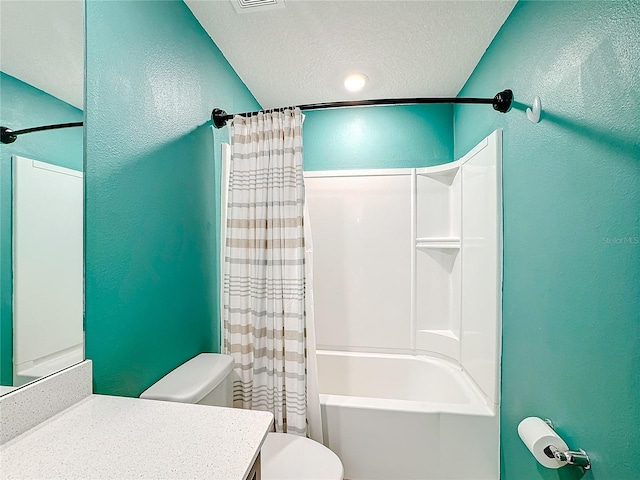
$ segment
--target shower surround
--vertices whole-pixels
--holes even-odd
[[[402,479],[498,480],[499,476],[499,368],[501,325],[501,188],[502,132],[498,129],[460,160],[439,166],[409,169],[307,172],[305,181],[314,243],[314,287],[319,377],[325,444],[339,455],[345,467],[345,477],[351,480]],[[463,463],[455,460],[461,450],[469,457]]]

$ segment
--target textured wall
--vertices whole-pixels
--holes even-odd
[[[605,480],[637,480],[640,449],[640,110],[640,4],[636,1],[610,2],[522,2],[518,4],[459,95],[463,96],[484,95],[506,87],[513,88],[517,101],[530,103],[535,95],[542,97],[543,117],[538,125],[530,123],[520,109],[503,116],[464,105],[455,109],[455,151],[462,154],[495,128],[504,127],[504,265],[502,395],[502,480],[581,479],[580,469],[568,467],[554,472],[538,465],[517,436],[517,423],[529,415],[551,418],[570,446],[585,449],[593,458],[593,470],[583,478]]]
[[[17,141],[11,144],[0,144],[0,320],[0,385],[12,385],[12,293],[12,247],[11,242],[12,178],[11,156],[18,155],[81,171],[83,164],[83,132],[81,127],[33,133],[19,136]],[[83,112],[78,109],[15,78],[0,72],[0,125],[16,130],[48,124],[62,123],[83,121]]]
[[[233,112],[259,108],[257,103],[182,1],[88,0],[86,8],[87,41],[86,220],[86,356],[94,362],[94,392],[120,395],[135,396],[179,364],[201,352],[218,350],[218,330],[216,228],[215,164],[221,162],[208,122],[212,108],[217,106]]]
[[[453,109],[451,105],[412,105],[321,110],[305,112],[305,120],[303,130],[304,138],[305,170],[362,169],[430,166],[453,161]]]

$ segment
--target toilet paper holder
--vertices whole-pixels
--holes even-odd
[[[585,470],[591,469],[590,459],[588,455],[584,450],[580,449],[577,451],[568,450],[562,451],[554,445],[549,445],[543,450],[547,457],[556,459],[561,462],[567,462],[567,464],[581,467]],[[552,422],[548,419],[544,419],[544,421],[550,428],[555,430]]]

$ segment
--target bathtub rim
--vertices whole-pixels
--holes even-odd
[[[445,357],[433,356],[423,353],[418,354],[351,351],[323,349],[318,349],[316,353],[320,356],[331,355],[345,357],[370,358],[374,357],[398,360],[405,360],[409,359],[431,364],[462,376],[464,380],[463,387],[472,400],[470,403],[450,403],[367,397],[320,393],[320,402],[322,406],[386,410],[390,411],[453,414],[464,415],[494,416],[498,415],[498,405],[492,403],[460,364]]]

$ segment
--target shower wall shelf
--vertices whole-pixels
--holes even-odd
[[[417,239],[416,237],[416,242],[420,243],[421,242],[423,243],[434,242],[451,243],[460,242],[460,237],[428,237],[422,238],[418,237]]]
[[[432,238],[416,238],[416,248],[429,249],[429,248],[440,249],[460,249],[461,243],[459,237],[448,237],[438,238],[434,237]]]
[[[460,250],[460,244],[443,242],[416,242],[416,249],[436,249],[440,250],[445,249],[456,250]]]
[[[447,164],[429,167],[416,168],[416,174],[420,176],[428,177],[448,185],[451,185],[459,170],[460,166],[459,162],[457,161]]]

